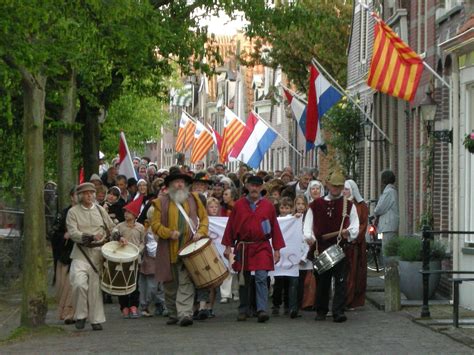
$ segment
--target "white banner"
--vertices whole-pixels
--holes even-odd
[[[281,257],[279,263],[275,265],[275,270],[271,273],[275,276],[299,276],[299,263],[303,255],[303,235],[302,218],[296,218],[292,216],[287,217],[279,217],[278,220],[285,242],[286,247],[280,250]],[[222,257],[228,268],[230,268],[227,260],[223,255],[225,248],[221,243],[227,222],[228,217],[213,217],[209,216],[209,236],[213,241],[219,253]]]

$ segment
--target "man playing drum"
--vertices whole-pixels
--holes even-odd
[[[269,271],[274,270],[274,265],[280,260],[280,249],[286,246],[276,216],[276,211],[272,203],[261,196],[263,181],[261,177],[252,176],[247,179],[246,187],[248,191],[247,196],[243,197],[236,202],[228,221],[223,238],[222,243],[226,248],[224,254],[228,259],[233,246],[236,260],[233,265],[234,270],[240,272],[240,280],[239,295],[240,301],[238,321],[245,321],[249,314],[251,271],[255,272],[256,303],[258,322],[262,323],[270,319],[267,313],[268,291],[267,277]]]
[[[195,288],[188,273],[178,255],[178,251],[186,244],[192,241],[196,241],[208,234],[208,218],[206,209],[197,194],[189,192],[193,180],[190,176],[176,172],[166,177],[165,184],[168,190],[168,194],[158,197],[153,203],[154,211],[150,226],[158,239],[158,249],[156,257],[156,277],[158,282],[163,282],[165,297],[165,303],[169,313],[168,325],[178,324],[185,327],[193,324],[192,316]],[[189,224],[194,224],[196,232],[193,237]],[[186,216],[180,211],[179,206],[184,209]]]
[[[342,192],[344,188],[345,178],[341,172],[335,171],[327,178],[326,182],[329,193],[327,196],[316,199],[310,204],[305,218],[304,233],[305,239],[308,243],[316,247],[317,253],[321,254],[330,247],[338,243],[343,247],[347,240],[351,241],[356,239],[359,232],[359,221],[356,209],[352,204],[343,197]],[[332,276],[335,280],[335,292],[332,305],[333,321],[339,323],[347,320],[344,312],[346,297],[346,258],[344,258],[327,271],[321,274],[317,275],[317,284],[316,307],[317,315],[314,320],[321,321],[325,320],[328,312],[329,296]]]
[[[95,186],[91,183],[83,183],[77,187],[76,192],[79,203],[69,210],[66,221],[68,231],[71,238],[75,243],[71,255],[72,262],[70,272],[70,280],[72,288],[72,295],[77,329],[84,329],[86,318],[88,318],[93,330],[102,330],[102,325],[105,321],[105,317],[99,276],[102,266],[101,244],[98,245],[94,243],[105,239],[114,226],[113,222],[104,208],[95,203]]]

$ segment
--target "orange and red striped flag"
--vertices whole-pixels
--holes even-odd
[[[191,121],[183,111],[180,119],[176,142],[175,145],[175,151],[178,152],[184,152],[184,148],[185,132],[187,128],[188,123]]]
[[[190,121],[186,128],[185,132],[184,145],[184,150],[186,150],[190,149],[194,141],[194,135],[196,127],[196,123],[190,119]]]
[[[402,41],[396,33],[376,15],[372,15],[376,18],[375,31],[375,37],[371,64],[367,84],[374,89],[383,93],[410,101],[414,99],[416,93],[423,69],[423,62],[416,52],[409,47],[406,43]]]
[[[222,163],[226,162],[229,154],[236,142],[240,137],[243,130],[246,124],[240,120],[237,115],[225,106],[224,124],[224,128],[222,140],[222,144],[221,148],[219,152],[219,161]]]
[[[198,121],[196,124],[196,127],[194,135],[194,142],[192,150],[190,159],[191,163],[195,163],[203,158],[211,148],[214,142],[212,135],[201,122]]]

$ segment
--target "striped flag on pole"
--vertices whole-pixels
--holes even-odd
[[[376,15],[372,14],[376,18],[375,31],[375,37],[371,64],[367,84],[374,89],[383,93],[409,101],[414,99],[423,70],[423,62],[416,52],[411,49],[406,43],[402,41],[396,33]]]
[[[201,122],[197,121],[194,136],[194,142],[192,150],[190,159],[191,163],[195,163],[203,158],[211,148],[214,142],[212,135],[207,129]]]
[[[219,152],[222,146],[222,138],[220,134],[210,125],[208,124],[209,131],[211,132],[213,137],[214,143],[216,145],[217,149],[218,153]]]
[[[237,115],[225,106],[224,124],[224,128],[222,142],[222,146],[219,152],[219,159],[221,163],[226,162],[229,154],[233,147],[235,143],[239,138],[246,124],[240,120]]]
[[[256,170],[263,159],[265,154],[271,146],[277,137],[277,134],[273,129],[266,125],[263,121],[259,119],[257,114],[253,112],[250,112],[243,132],[230,153],[230,156],[239,160],[245,163]]]
[[[184,147],[185,131],[190,120],[184,112],[182,112],[179,124],[179,128],[178,130],[177,137],[175,145],[175,151],[178,152],[184,152]]]
[[[194,135],[196,128],[196,124],[193,120],[189,119],[189,122],[187,126],[185,131],[184,144],[184,150],[186,150],[190,149],[194,141]]]

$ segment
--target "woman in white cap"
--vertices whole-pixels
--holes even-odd
[[[308,185],[308,187],[305,193],[304,194],[307,200],[308,204],[320,197],[324,197],[325,194],[324,187],[321,181],[317,180],[311,180]]]
[[[356,239],[347,247],[345,251],[348,262],[347,289],[346,292],[346,308],[351,309],[363,306],[365,302],[365,296],[367,281],[367,268],[366,241],[365,237],[368,223],[368,207],[360,193],[357,184],[352,180],[346,180],[344,186],[343,194],[347,198],[355,205],[359,220],[359,233]]]

